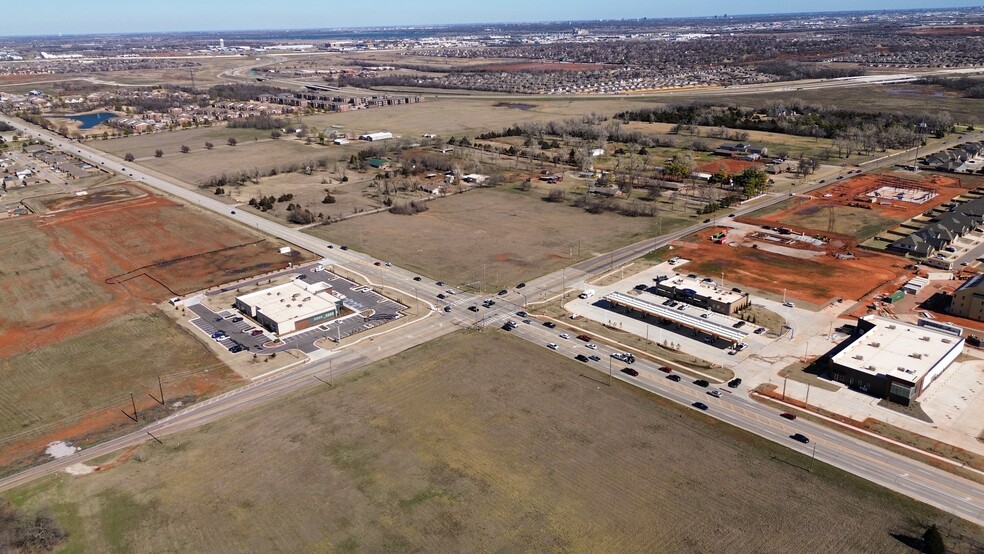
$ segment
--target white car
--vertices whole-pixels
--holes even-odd
[[[585,346],[590,349],[595,350],[597,349],[597,345],[596,345],[592,343],[587,343]]]
[[[563,333],[559,335],[560,338],[565,339],[570,339],[570,335],[566,333]]]
[[[711,396],[716,398],[720,398],[721,394],[721,392],[717,390],[712,390],[707,393]]]
[[[557,350],[558,349],[558,345],[554,343],[549,343],[548,342],[547,347],[553,350]]]
[[[792,302],[791,302],[788,301],[783,303],[783,306],[791,308],[794,308],[795,306],[796,305]]]

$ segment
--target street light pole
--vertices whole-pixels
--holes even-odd
[[[609,357],[609,379],[608,386],[612,386],[612,359],[613,358]]]
[[[785,304],[786,300],[786,295],[787,289],[784,288],[783,291],[783,304]]]

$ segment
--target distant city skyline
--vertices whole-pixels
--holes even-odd
[[[595,0],[549,0],[534,2],[527,0],[498,0],[482,3],[445,0],[376,0],[369,5],[335,0],[287,0],[273,3],[259,0],[238,0],[232,3],[203,0],[171,0],[167,2],[136,3],[131,0],[102,0],[97,3],[77,0],[49,0],[37,3],[15,2],[5,4],[0,36],[120,33],[223,31],[236,30],[278,30],[454,24],[533,22],[547,21],[692,17],[778,13],[952,8],[980,6],[982,0],[816,0],[807,6],[782,0],[764,0],[739,6],[729,0],[705,0],[701,2],[634,0],[599,1]]]

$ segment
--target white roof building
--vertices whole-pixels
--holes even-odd
[[[338,317],[343,309],[343,299],[333,292],[331,286],[323,282],[306,283],[299,280],[240,296],[236,298],[236,308],[250,316],[263,326],[280,335],[315,326],[326,320]]]

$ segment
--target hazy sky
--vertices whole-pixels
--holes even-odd
[[[581,20],[650,17],[654,18],[801,11],[826,11],[944,7],[981,5],[982,0],[816,0],[806,3],[783,0],[759,0],[755,2],[737,2],[729,0],[368,0],[78,0],[5,0],[0,18],[0,36],[48,34],[71,34],[242,29],[282,29],[494,22]]]

